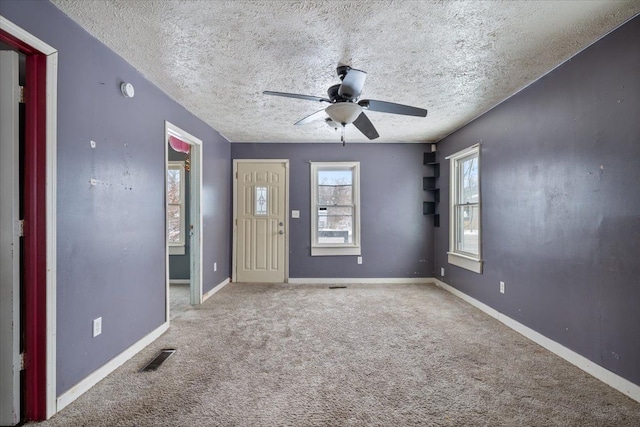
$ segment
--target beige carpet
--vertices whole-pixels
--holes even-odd
[[[348,289],[330,289],[325,285],[290,285],[230,284],[201,306],[192,308],[176,319],[165,335],[42,426],[483,426],[640,426],[640,405],[516,333],[471,306],[432,285],[348,285]],[[155,372],[138,372],[161,348],[174,347],[178,351]]]

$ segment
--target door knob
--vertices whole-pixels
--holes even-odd
[[[279,226],[283,226],[285,224],[283,222],[279,222]]]
[[[285,231],[281,230],[277,233],[281,235],[285,233],[283,232]]]

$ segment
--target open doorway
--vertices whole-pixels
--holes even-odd
[[[165,122],[166,152],[166,213],[167,235],[166,241],[167,261],[167,317],[169,321],[178,317],[193,305],[200,304],[202,300],[202,218],[201,214],[202,160],[202,141],[169,122]]]
[[[56,230],[55,226],[56,172],[57,50],[0,15],[0,50],[5,51],[0,62],[0,150],[2,201],[0,218],[0,425],[12,425],[29,420],[44,420],[56,412],[55,306],[56,296]]]

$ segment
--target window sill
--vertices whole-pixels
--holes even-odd
[[[361,249],[359,246],[345,247],[321,247],[311,247],[311,256],[357,256],[361,255]]]
[[[483,261],[478,259],[451,252],[447,252],[448,258],[448,263],[474,272],[482,275]]]
[[[186,251],[185,250],[185,246],[183,245],[179,246],[169,246],[169,255],[185,255]]]

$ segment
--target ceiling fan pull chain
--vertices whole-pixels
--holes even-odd
[[[344,147],[346,143],[345,138],[345,124],[343,124],[342,127],[341,135],[341,139],[343,147]]]

